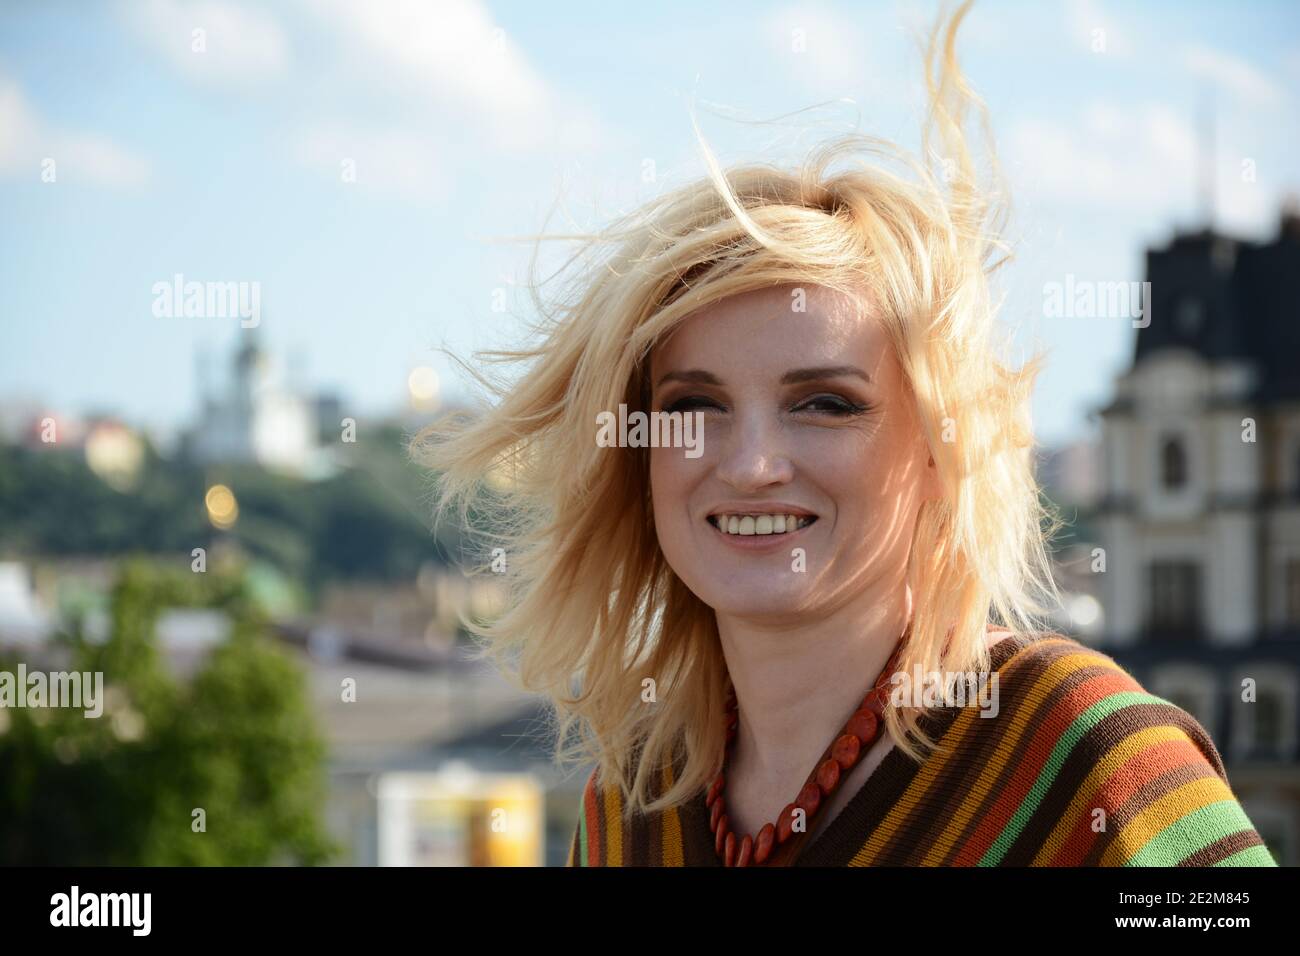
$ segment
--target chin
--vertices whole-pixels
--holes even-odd
[[[714,585],[696,592],[717,613],[740,617],[775,617],[798,613],[805,607],[803,595],[794,591],[754,583],[748,586],[726,586]]]

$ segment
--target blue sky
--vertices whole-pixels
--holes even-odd
[[[357,417],[402,403],[411,367],[432,364],[451,393],[464,389],[435,346],[468,352],[510,342],[519,325],[493,298],[526,315],[521,288],[531,248],[507,239],[549,229],[588,227],[704,172],[689,117],[693,97],[703,132],[722,162],[793,159],[820,137],[855,128],[914,146],[921,102],[915,34],[937,9],[932,3],[605,3],[162,0],[92,3],[60,1],[0,6],[0,403],[35,401],[69,413],[104,409],[161,428],[186,423],[197,408],[195,354],[204,347],[220,362],[244,332],[235,318],[155,318],[151,287],[172,277],[260,282],[263,339],[310,387],[336,390]],[[1085,435],[1087,410],[1105,400],[1132,347],[1132,324],[1121,319],[1044,318],[1043,285],[1065,279],[1140,280],[1144,247],[1202,219],[1197,193],[1198,108],[1209,90],[1216,105],[1216,222],[1243,237],[1271,236],[1282,196],[1300,191],[1300,9],[1293,3],[1080,3],[978,2],[963,31],[962,63],[992,112],[1000,157],[1013,187],[1016,259],[1004,278],[1004,317],[1019,349],[1049,351],[1034,408],[1040,440],[1053,443]],[[821,104],[782,124],[753,124]],[[42,161],[53,158],[57,180],[42,182]]]

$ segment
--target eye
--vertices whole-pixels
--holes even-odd
[[[793,410],[798,411],[807,410],[822,411],[840,417],[847,417],[862,414],[870,410],[871,406],[850,401],[835,395],[820,395],[810,399],[802,405]],[[814,406],[822,406],[815,409]]]
[[[664,407],[663,411],[669,413],[707,407],[722,409],[720,404],[705,396],[684,396]]]

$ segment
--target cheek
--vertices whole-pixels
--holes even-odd
[[[810,432],[799,449],[797,462],[804,475],[843,506],[849,505],[866,493],[871,492],[883,475],[885,458],[880,447],[880,436],[863,431],[847,429],[840,431]]]
[[[650,449],[649,471],[652,503],[655,511],[656,523],[671,522],[678,518],[686,504],[686,496],[689,486],[689,465],[681,460],[681,456],[673,454],[673,449]]]
[[[907,499],[907,486],[918,479],[917,447],[907,435],[893,429],[883,428],[872,432],[843,432],[829,436],[809,447],[801,459],[804,467],[816,483],[836,504],[836,511],[850,523],[886,520]]]
[[[654,532],[660,548],[669,565],[680,575],[688,575],[694,548],[692,544],[692,530],[689,525],[691,481],[688,463],[681,461],[681,454],[674,454],[672,449],[651,449],[649,469]]]

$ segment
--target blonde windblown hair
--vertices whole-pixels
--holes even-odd
[[[666,194],[582,240],[569,290],[549,306],[530,284],[538,314],[535,345],[477,353],[480,359],[526,364],[517,381],[496,381],[461,363],[495,398],[482,414],[445,416],[416,438],[411,451],[438,476],[437,515],[458,503],[460,520],[481,535],[483,552],[505,549],[507,596],[503,613],[492,622],[464,621],[495,661],[525,689],[546,695],[556,707],[556,760],[598,764],[601,780],[619,780],[627,813],[652,812],[682,803],[708,785],[722,761],[725,668],[714,613],[677,578],[659,549],[652,514],[647,449],[597,447],[596,414],[619,406],[649,411],[647,369],[650,349],[697,309],[742,292],[786,283],[815,284],[859,296],[888,331],[919,413],[942,485],[942,499],[924,503],[918,515],[907,573],[915,612],[900,668],[950,672],[987,671],[986,626],[991,620],[1021,634],[1040,629],[1041,597],[1057,597],[1046,547],[1060,523],[1039,496],[1027,404],[1041,358],[1013,370],[995,356],[989,274],[1006,260],[1000,192],[982,184],[964,132],[972,107],[988,128],[983,106],[967,86],[955,59],[955,36],[969,2],[933,29],[924,58],[929,107],[920,161],[885,142],[855,134],[822,143],[794,170],[752,164],[721,171],[705,146],[709,177]],[[921,708],[887,708],[885,726],[896,746],[916,760],[938,745],[923,732]],[[662,790],[658,772],[670,760],[682,769]],[[642,701],[647,677],[656,685],[656,703]]]

